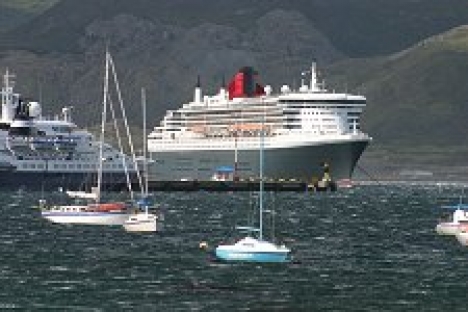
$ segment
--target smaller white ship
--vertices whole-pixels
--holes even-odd
[[[100,154],[100,143],[93,134],[86,130],[78,127],[72,120],[73,106],[63,107],[61,113],[51,117],[44,116],[41,103],[27,100],[14,90],[15,83],[13,74],[7,69],[3,77],[3,82],[0,92],[1,109],[0,122],[0,189],[11,190],[22,188],[29,191],[34,190],[78,189],[83,186],[83,181],[92,181],[96,175]],[[131,165],[131,158],[109,144],[105,142],[102,156],[106,159],[103,168],[103,184],[105,189],[117,183],[123,184],[129,171],[132,181],[136,182],[136,167]],[[128,166],[126,171],[123,165],[124,160]]]

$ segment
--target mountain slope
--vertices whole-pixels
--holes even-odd
[[[156,21],[185,28],[191,28],[204,23],[221,24],[245,31],[252,27],[256,20],[271,10],[280,9],[300,12],[313,23],[315,29],[323,33],[336,48],[348,56],[357,57],[388,54],[402,50],[423,39],[463,24],[468,24],[467,0],[392,0],[291,0],[287,1],[277,0],[178,0],[164,1],[142,0],[63,0],[43,14],[26,24],[0,38],[0,49],[26,49],[32,51],[45,53],[56,52],[79,53],[83,51],[78,41],[83,35],[87,26],[97,20],[107,20],[117,15],[124,14],[151,21]],[[21,0],[25,2],[37,3],[37,0]]]

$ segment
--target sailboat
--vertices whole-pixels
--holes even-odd
[[[458,233],[461,229],[468,228],[468,205],[463,203],[461,195],[458,203],[453,205],[446,205],[441,207],[442,209],[453,210],[453,213],[449,214],[448,218],[445,218],[438,223],[436,227],[436,232],[440,235],[454,235]]]
[[[130,215],[123,225],[124,229],[128,232],[157,232],[157,220],[158,218],[155,214],[149,213],[149,207],[153,204],[149,197],[148,192],[148,172],[147,168],[148,160],[147,162],[146,143],[146,98],[145,93],[143,88],[142,90],[143,118],[143,139],[144,137],[143,143],[144,157],[143,157],[145,177],[145,183],[143,192],[142,197],[137,203],[140,208],[143,208],[144,212],[138,211],[134,214]]]
[[[252,237],[256,235],[248,235],[234,244],[219,245],[215,250],[215,255],[219,260],[228,261],[261,262],[274,262],[276,263],[287,262],[290,251],[285,245],[279,245],[273,242],[270,242],[264,239],[263,230],[263,198],[264,188],[263,173],[264,123],[262,119],[262,127],[260,131],[260,170],[259,193],[259,228],[241,226],[236,229],[241,230],[256,234],[258,237]]]
[[[97,184],[93,189],[92,193],[76,192],[69,193],[70,196],[79,198],[88,202],[83,202],[77,201],[73,204],[69,205],[49,205],[43,198],[38,202],[42,217],[54,223],[71,224],[112,225],[122,225],[132,212],[133,205],[122,202],[102,202],[101,197],[103,175],[104,157],[104,131],[106,123],[106,119],[109,94],[109,71],[111,66],[114,76],[114,80],[119,97],[121,99],[113,61],[109,52],[106,50],[106,64],[104,85],[103,106],[101,125],[100,147],[98,173],[97,178]],[[133,200],[130,179],[127,168],[126,157],[122,157],[123,163],[127,178],[127,185]],[[110,109],[112,113],[117,133],[118,131],[115,122],[115,113],[111,102]],[[117,134],[122,155],[123,150],[118,132]],[[122,113],[125,115],[124,109],[121,102]]]

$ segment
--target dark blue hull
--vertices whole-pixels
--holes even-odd
[[[0,171],[0,190],[15,190],[22,189],[32,191],[55,191],[60,189],[67,190],[89,190],[92,186],[96,185],[96,174],[72,172],[61,173],[27,172],[20,172],[12,170],[8,170],[4,171]],[[103,189],[106,190],[118,191],[126,189],[126,175],[123,173],[111,173],[103,174]],[[133,175],[132,180],[134,184],[137,184],[137,177]]]

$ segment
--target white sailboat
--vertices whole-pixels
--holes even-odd
[[[281,245],[265,240],[263,236],[263,198],[264,189],[263,172],[263,154],[264,146],[263,137],[264,127],[262,121],[262,125],[260,137],[260,172],[259,195],[259,228],[247,227],[237,227],[237,229],[246,231],[259,235],[256,237],[252,237],[255,235],[249,235],[243,238],[234,244],[219,245],[215,250],[215,254],[218,259],[225,261],[265,262],[287,262],[290,251],[285,245]]]
[[[443,220],[438,223],[436,227],[436,232],[441,235],[455,235],[461,230],[468,227],[468,205],[462,203],[462,199],[460,196],[460,201],[457,205],[452,205],[442,206],[443,209],[455,210],[453,212],[447,220]]]
[[[460,227],[458,231],[456,232],[455,236],[459,243],[464,246],[468,246],[468,227]]]
[[[70,205],[49,205],[43,198],[39,202],[42,217],[54,223],[71,224],[110,225],[122,225],[132,212],[133,205],[121,202],[102,202],[101,199],[103,168],[105,160],[103,156],[104,138],[109,92],[109,71],[111,66],[114,76],[114,81],[116,85],[116,89],[120,101],[121,98],[113,62],[109,52],[106,52],[106,66],[104,83],[103,106],[101,125],[100,152],[97,180],[97,184],[92,193],[78,192],[72,192],[68,194],[70,196],[89,200],[89,202],[80,202]],[[127,184],[133,201],[133,195],[126,162],[126,157],[122,157],[123,163],[127,178]],[[114,126],[116,126],[115,121],[115,113],[111,102],[110,107],[114,121]],[[117,132],[121,153],[123,153],[123,149]],[[121,102],[122,115],[126,116]],[[115,131],[119,132],[117,126]]]
[[[156,232],[158,228],[157,223],[158,218],[155,214],[149,213],[148,209],[151,204],[146,197],[139,202],[139,206],[144,208],[144,212],[139,211],[131,215],[127,218],[123,224],[124,229],[128,232]]]
[[[142,90],[143,122],[143,143],[144,155],[143,160],[144,164],[145,180],[144,190],[143,194],[142,199],[137,202],[138,206],[144,209],[143,213],[139,210],[134,214],[130,215],[123,225],[124,229],[128,232],[157,232],[157,222],[158,218],[155,214],[149,213],[149,207],[152,203],[148,196],[148,172],[147,168],[148,160],[147,162],[146,143],[146,96],[143,88]]]

